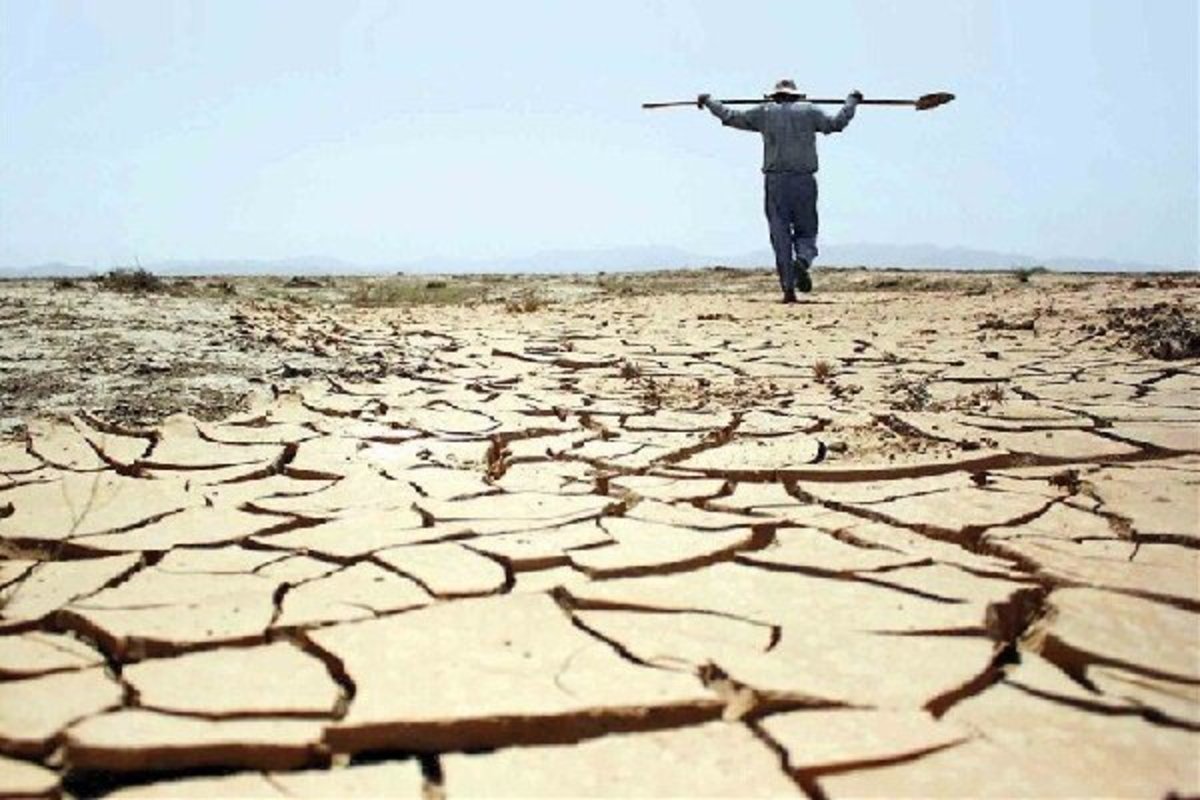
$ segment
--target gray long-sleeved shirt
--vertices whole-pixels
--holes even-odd
[[[819,169],[815,138],[816,131],[825,134],[842,131],[854,116],[857,100],[851,96],[836,115],[831,117],[814,105],[800,101],[782,103],[770,101],[743,111],[731,109],[712,99],[707,100],[706,106],[725,126],[762,133],[764,147],[763,172],[797,172],[814,173]]]

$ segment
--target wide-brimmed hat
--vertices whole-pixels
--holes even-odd
[[[779,95],[785,95],[800,98],[805,97],[804,93],[798,90],[794,81],[787,78],[778,80],[773,89],[765,93],[765,96],[769,98]]]

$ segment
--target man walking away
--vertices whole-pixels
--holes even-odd
[[[816,106],[802,102],[804,98],[791,79],[782,79],[766,97],[767,101],[744,111],[731,110],[706,94],[698,95],[697,106],[706,108],[728,127],[761,133],[764,147],[762,171],[765,177],[765,209],[784,303],[796,303],[795,289],[808,293],[812,287],[808,270],[818,253],[816,243],[818,227],[816,172],[818,168],[815,132],[826,134],[842,131],[853,118],[862,94],[856,91],[849,95],[838,113],[832,118]]]

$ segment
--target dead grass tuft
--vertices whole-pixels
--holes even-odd
[[[635,364],[627,360],[623,362],[619,373],[621,377],[627,380],[636,380],[642,377],[642,370]]]

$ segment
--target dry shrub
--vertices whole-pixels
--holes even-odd
[[[952,411],[969,411],[985,409],[993,405],[1004,404],[1005,392],[1000,384],[992,384],[968,393],[960,394],[949,400],[934,400],[926,381],[913,381],[901,379],[886,387],[895,396],[890,405],[893,410],[914,412],[925,411],[937,412]]]
[[[1178,360],[1200,357],[1200,322],[1195,315],[1181,306],[1161,302],[1149,306],[1112,308],[1106,311],[1108,329],[1126,334],[1121,338],[1131,349],[1142,355],[1162,360]]]
[[[977,326],[977,330],[1018,331],[1036,331],[1036,319],[1032,318],[1021,320],[1012,320],[1004,319],[994,315],[989,315]]]
[[[833,374],[833,369],[830,363],[824,360],[819,360],[813,364],[813,375],[815,380],[819,383],[825,383],[830,380]]]
[[[943,411],[947,410],[966,411],[985,409],[993,405],[999,405],[1004,403],[1005,395],[1003,387],[998,384],[994,384],[965,394],[959,394],[952,401],[932,404],[931,410]]]
[[[932,398],[927,385],[924,381],[912,381],[901,379],[886,387],[897,397],[891,404],[892,409],[907,411],[923,411],[929,409],[933,404]]]
[[[508,299],[505,304],[505,310],[509,313],[515,314],[536,312],[546,307],[549,303],[534,291],[527,291],[515,297]]]
[[[114,269],[105,274],[100,280],[102,288],[112,291],[124,293],[154,293],[166,291],[167,285],[162,279],[142,267],[132,268],[120,268]]]

